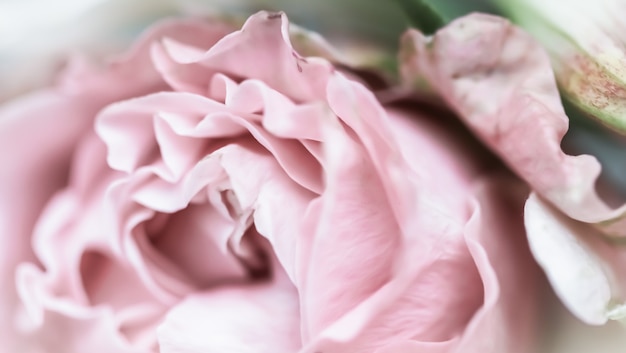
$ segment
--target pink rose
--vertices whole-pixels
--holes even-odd
[[[320,57],[303,57],[291,46],[287,20],[284,14],[261,12],[249,18],[239,32],[222,22],[168,21],[151,29],[130,52],[99,69],[78,58],[69,65],[57,85],[3,106],[0,111],[0,151],[2,158],[0,213],[0,339],[10,352],[379,352],[495,352],[533,352],[539,277],[525,245],[522,211],[527,190],[486,153],[447,112],[402,100],[379,101],[370,86],[356,74]],[[453,35],[459,26],[487,27],[494,38],[514,30],[513,42],[528,43],[529,39],[504,21],[476,14],[457,21],[437,36]],[[308,50],[324,45],[319,39],[309,38]],[[467,50],[483,50],[479,44]]]

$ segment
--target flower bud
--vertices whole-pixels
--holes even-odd
[[[558,82],[564,96],[576,106],[588,114],[598,119],[604,124],[622,133],[626,133],[626,48],[624,44],[626,37],[626,25],[622,20],[626,14],[626,2],[619,0],[602,0],[593,2],[581,0],[514,0],[512,1],[500,1],[503,10],[523,27],[539,39],[550,53]]]

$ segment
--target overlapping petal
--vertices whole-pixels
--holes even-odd
[[[213,47],[194,47],[167,40],[155,45],[152,50],[155,65],[173,89],[202,94],[207,91],[213,73],[224,73],[235,78],[257,79],[295,100],[304,101],[323,98],[325,91],[325,83],[333,67],[326,61],[313,58],[303,58],[293,48],[290,42],[286,17],[284,13],[271,13],[262,11],[250,17],[240,31],[234,32],[224,37]]]
[[[536,194],[529,199],[526,209],[526,226],[534,255],[543,267],[561,299],[580,318],[589,323],[600,324],[615,315],[614,309],[620,305],[623,282],[618,276],[616,254],[621,253],[619,242],[601,247],[605,235],[620,237],[625,235],[624,206],[612,210],[598,195],[594,186],[602,168],[596,159],[589,155],[569,156],[561,150],[560,143],[567,129],[568,120],[561,105],[547,54],[527,35],[503,19],[484,15],[471,15],[454,22],[431,38],[427,38],[416,32],[411,32],[405,37],[404,72],[410,83],[420,77],[425,78],[436,92],[458,113],[461,119],[523,179],[529,184]],[[562,217],[539,199],[544,199],[568,217]],[[598,246],[581,245],[590,242]]]
[[[73,59],[54,87],[25,97],[2,107],[0,129],[2,150],[9,152],[2,154],[2,219],[0,233],[2,237],[2,283],[15,283],[15,272],[18,262],[29,261],[36,262],[28,248],[38,216],[54,192],[67,184],[69,173],[75,190],[56,195],[48,205],[48,219],[38,225],[40,235],[35,242],[35,253],[50,272],[36,277],[52,291],[46,294],[54,299],[62,295],[78,306],[87,304],[80,281],[81,262],[87,246],[102,247],[102,242],[90,243],[96,234],[87,234],[86,241],[71,242],[71,235],[62,238],[73,227],[81,228],[80,221],[68,227],[67,220],[76,210],[91,209],[88,205],[92,177],[102,171],[95,156],[76,156],[85,163],[83,170],[75,166],[68,172],[70,163],[80,141],[90,134],[96,114],[104,106],[116,101],[161,89],[166,86],[159,75],[149,64],[149,55],[146,45],[167,32],[171,38],[193,44],[208,43],[199,34],[201,30],[186,22],[166,22],[147,32],[129,52],[100,67],[79,57]],[[6,334],[6,349],[13,350],[12,344],[18,345],[29,340],[21,341],[14,325],[16,310],[20,310],[15,291],[5,287],[3,292],[1,316],[2,334]],[[81,224],[90,223],[98,228],[104,224],[99,215],[94,218],[86,217]],[[33,330],[54,328],[54,322],[37,323]],[[89,314],[96,326],[101,316]],[[88,151],[94,152],[88,143],[81,145]],[[53,253],[62,247],[70,253]],[[28,297],[23,297],[26,306],[30,305]],[[45,303],[41,310],[50,310]],[[132,73],[134,79],[129,82],[128,77]],[[94,231],[87,228],[81,231]]]
[[[523,225],[496,221],[500,215],[492,204],[506,204],[510,200],[490,191],[484,206],[488,210],[485,216],[477,214],[470,220],[470,207],[475,195],[471,185],[481,170],[480,154],[466,153],[474,147],[442,129],[443,123],[434,117],[414,116],[401,111],[381,111],[370,96],[356,84],[339,78],[329,85],[329,105],[340,119],[357,134],[352,135],[344,131],[340,124],[327,123],[325,165],[327,184],[321,198],[312,203],[309,216],[316,229],[305,242],[301,258],[323,266],[306,265],[300,283],[306,352],[332,350],[363,352],[376,351],[385,352],[400,349],[440,352],[464,351],[465,347],[472,346],[477,351],[496,351],[502,347],[510,348],[519,344],[520,353],[532,345],[531,333],[534,318],[529,310],[519,322],[508,312],[516,303],[508,297],[520,287],[505,280],[518,269],[500,267],[502,247],[495,248],[475,232],[475,223],[491,237],[500,237],[499,245],[513,241],[503,234],[504,229],[514,229],[512,237],[522,241]],[[505,334],[497,346],[489,342],[489,331],[503,322],[520,326],[520,341],[530,345],[525,347]],[[422,206],[403,209],[396,213],[389,205],[390,214],[381,213],[380,205],[395,199],[400,205],[415,202]],[[521,275],[531,295],[535,293],[536,270]],[[330,274],[340,277],[344,270],[346,278],[330,285],[322,280]],[[340,260],[352,254],[372,254],[353,261]],[[359,185],[373,186],[367,194],[353,192]],[[455,198],[435,197],[444,193],[440,187],[447,187]],[[519,264],[531,261],[528,253],[521,250]],[[453,154],[457,148],[465,148],[466,154]],[[519,208],[505,213],[511,219]],[[339,200],[357,200],[358,206]],[[514,198],[519,207],[523,193]],[[462,273],[463,277],[451,282],[450,278]],[[355,228],[360,233],[358,239],[353,238]],[[507,254],[520,249],[507,248]],[[536,301],[530,300],[528,306],[533,307]],[[454,295],[463,290],[464,296]],[[345,213],[352,217],[340,217]]]
[[[300,312],[297,291],[275,259],[271,261],[277,266],[272,280],[266,283],[243,286],[233,286],[194,294],[175,306],[167,315],[157,331],[159,345],[162,352],[198,353],[203,352],[281,352],[288,353],[297,352],[301,346],[300,331]]]
[[[472,319],[458,345],[457,351],[465,353],[494,352],[502,352],[521,353],[538,351],[539,304],[542,300],[541,281],[538,269],[533,262],[524,234],[524,221],[520,218],[527,193],[527,187],[510,175],[498,173],[481,177],[473,186],[475,197],[472,217],[466,226],[465,236],[469,248],[480,274],[484,287],[484,300],[483,305]]]

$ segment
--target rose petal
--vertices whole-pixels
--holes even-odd
[[[466,237],[468,246],[480,273],[484,287],[485,296],[483,306],[475,314],[454,351],[461,353],[496,353],[500,352],[523,353],[537,351],[537,329],[539,314],[540,290],[539,271],[533,262],[524,237],[524,225],[520,216],[527,191],[524,185],[507,175],[496,174],[481,178],[475,185],[476,200],[472,217],[466,226]]]
[[[337,136],[325,140],[327,147],[341,156],[341,165],[326,165],[326,188],[321,200],[311,207],[320,207],[319,219],[315,220],[316,226],[304,231],[303,236],[309,238],[310,244],[304,245],[309,251],[306,261],[299,264],[306,270],[299,286],[303,300],[303,316],[306,320],[309,335],[314,336],[372,294],[390,279],[393,260],[401,240],[398,227],[391,212],[381,181],[367,156],[359,145],[347,137]],[[337,280],[328,281],[329,276]],[[366,185],[369,192],[363,192]]]
[[[595,223],[609,234],[626,235],[624,230],[626,206],[613,210],[601,200],[595,190],[595,183],[600,171],[600,166],[596,159],[587,155],[573,157],[563,154],[559,143],[567,129],[567,119],[560,102],[557,87],[552,73],[548,56],[530,37],[504,20],[493,16],[474,14],[457,20],[438,32],[433,38],[427,38],[415,31],[409,31],[404,38],[403,70],[406,79],[411,83],[420,77],[426,78],[431,85],[457,112],[467,125],[541,195],[569,216],[580,221]]]
[[[315,58],[301,58],[292,48],[288,34],[288,21],[283,13],[270,13],[262,11],[250,17],[241,30],[226,36],[204,53],[208,46],[195,48],[170,40],[155,45],[152,49],[153,62],[165,79],[174,89],[201,94],[206,92],[214,74],[221,73],[238,78],[258,79],[274,89],[298,101],[305,101],[322,98],[325,91],[325,83],[333,67],[326,61]]]
[[[7,296],[0,301],[0,323],[4,328],[0,332],[9,334],[8,343],[14,339],[9,318],[15,309],[15,293],[12,289],[14,281],[13,271],[18,262],[32,260],[31,251],[27,249],[33,226],[40,211],[53,192],[64,185],[68,172],[67,167],[78,140],[90,127],[94,116],[102,106],[126,96],[137,94],[154,87],[154,81],[143,77],[121,87],[116,84],[132,59],[133,55],[102,71],[85,66],[67,72],[58,86],[34,93],[4,105],[0,110],[0,169],[0,191],[3,196],[0,202],[0,233],[2,237],[10,235],[11,239],[2,239],[3,246],[1,250],[0,281],[6,289],[2,293]],[[80,90],[74,89],[71,82],[79,77],[82,83]],[[41,179],[42,175],[46,176],[44,183]]]
[[[0,280],[4,288],[0,316],[2,335],[7,334],[6,344],[9,348],[17,338],[13,330],[12,313],[17,308],[13,286],[15,265],[21,261],[30,261],[32,257],[27,248],[36,218],[46,201],[54,191],[65,184],[68,173],[68,163],[80,137],[92,126],[93,118],[102,107],[114,101],[164,88],[161,78],[150,65],[148,47],[150,42],[166,33],[171,37],[182,42],[199,45],[207,41],[198,40],[198,30],[192,25],[170,22],[156,26],[145,34],[135,47],[103,68],[97,68],[81,59],[73,60],[59,80],[58,85],[51,89],[38,92],[3,106],[0,112],[0,139],[2,167],[0,174],[2,200],[7,202],[0,201],[0,235],[11,235],[12,239],[2,239],[3,244],[11,245],[2,247],[0,274]],[[89,171],[73,171],[78,193],[86,187],[81,180],[89,179]],[[127,80],[131,73],[134,80]],[[45,176],[46,182],[42,182],[41,176]],[[11,309],[4,307],[5,302]]]
[[[32,229],[40,211],[51,194],[64,183],[71,152],[79,136],[88,128],[89,121],[83,118],[85,107],[77,107],[71,103],[71,99],[52,91],[34,94],[4,107],[0,111],[0,194],[0,240],[3,245],[0,249],[0,282],[3,288],[0,295],[0,336],[10,346],[15,339],[14,329],[12,323],[17,299],[14,287],[14,267],[20,262],[32,259],[32,252],[29,248]],[[66,127],[61,131],[52,134],[58,123]],[[41,182],[40,175],[46,175],[46,182]],[[64,114],[53,114],[60,111]],[[45,110],[48,114],[40,114]]]
[[[156,178],[150,179],[150,171],[141,174],[142,169],[128,178],[119,180],[109,187],[105,200],[115,215],[115,241],[119,243],[120,252],[130,262],[152,294],[165,303],[173,304],[183,296],[203,286],[226,280],[236,280],[245,277],[245,272],[239,263],[227,249],[226,243],[236,229],[236,225],[224,211],[206,198],[197,204],[191,204],[197,194],[209,185],[223,183],[224,175],[217,159],[204,159],[185,175],[179,183],[173,185]],[[218,203],[224,202],[218,199]]]
[[[619,275],[626,267],[626,250],[618,243],[613,244],[606,241],[599,232],[588,225],[565,217],[540,199],[537,194],[532,194],[525,206],[525,221],[528,237],[534,257],[544,270],[556,293],[568,309],[579,318],[588,324],[601,325],[609,319],[623,320],[622,308],[626,300],[624,296],[626,287]]]
[[[301,294],[306,351],[338,350],[360,352],[369,352],[395,341],[415,339],[447,341],[461,330],[478,305],[482,294],[479,280],[461,232],[461,226],[469,216],[467,201],[467,187],[474,171],[464,169],[465,159],[474,157],[448,155],[448,144],[456,144],[453,138],[431,138],[429,132],[445,134],[405,112],[387,115],[372,96],[360,85],[340,77],[330,79],[328,96],[330,107],[351,130],[347,133],[339,122],[329,118],[324,123],[324,168],[326,175],[326,189],[321,198],[312,203],[303,226],[304,234],[298,257],[302,267],[297,277]],[[441,180],[450,180],[453,188],[460,188],[457,197],[448,199],[434,196]],[[411,147],[428,146],[420,149],[424,156],[411,158]],[[460,289],[441,289],[446,285],[458,286],[467,292],[466,296],[454,296]],[[449,276],[442,273],[463,273],[463,280],[449,281]],[[408,129],[407,135],[394,136],[395,130]],[[409,147],[397,145],[405,139]],[[454,318],[439,319],[454,313]],[[330,275],[340,281],[328,281]],[[367,185],[368,192],[363,193],[363,185]],[[420,142],[410,141],[408,135]],[[437,282],[445,277],[446,283]]]
[[[96,130],[108,148],[107,160],[111,168],[129,173],[144,165],[153,163],[159,153],[170,174],[166,180],[176,181],[189,168],[184,168],[199,158],[203,143],[201,139],[189,139],[184,137],[195,137],[197,128],[201,121],[210,120],[215,130],[202,137],[229,137],[230,133],[239,134],[243,130],[233,125],[223,114],[213,114],[225,111],[223,105],[203,97],[187,93],[162,92],[114,104],[106,108],[100,113],[96,122]],[[197,153],[187,156],[182,150],[181,144],[193,147]],[[164,136],[165,129],[169,130],[168,136]],[[172,138],[180,140],[180,143],[173,142]],[[162,126],[169,123],[169,127]]]
[[[295,282],[295,274],[297,267],[295,256],[296,248],[299,242],[300,222],[303,218],[310,201],[315,195],[300,187],[287,178],[284,172],[272,156],[252,147],[243,148],[236,146],[229,146],[221,158],[221,163],[229,177],[234,192],[243,210],[249,209],[253,210],[254,223],[259,233],[268,239],[278,260],[290,279]]]
[[[245,287],[233,287],[214,290],[193,295],[173,308],[157,331],[161,353],[239,352],[278,353],[296,353],[300,347],[299,320],[299,311],[297,295],[293,287],[282,285],[270,284],[268,285],[253,285]]]
[[[159,166],[159,153],[154,151],[159,147],[165,168],[156,168],[155,172],[167,182],[176,182],[186,170],[179,167],[191,165],[204,154],[209,154],[211,150],[206,148],[206,138],[230,138],[246,130],[278,160],[290,176],[300,184],[315,192],[322,190],[319,166],[313,158],[301,158],[307,151],[298,141],[279,138],[267,132],[254,122],[255,117],[249,115],[237,116],[222,104],[201,96],[182,92],[163,92],[123,102],[110,106],[101,113],[97,121],[96,130],[109,147],[108,161],[112,168],[130,173],[141,166],[150,165]],[[176,141],[171,141],[164,133],[160,133],[160,141],[155,136],[152,127],[154,119],[159,119],[168,125],[169,135],[174,136]],[[197,154],[185,153],[184,145],[192,144]],[[268,96],[268,101],[263,103],[269,106],[268,114],[273,112],[272,104],[278,104]],[[290,108],[289,115],[280,117],[288,118],[299,111],[307,110]],[[268,124],[272,124],[274,118],[268,118]],[[186,137],[196,137],[196,143]]]
[[[25,339],[18,348],[20,352],[60,351],[71,353],[84,352],[85,347],[91,347],[95,352],[128,353],[146,353],[150,351],[148,347],[132,346],[120,333],[118,324],[109,309],[103,308],[89,308],[55,297],[46,286],[43,274],[32,265],[26,264],[19,267],[17,274],[17,284],[22,298],[25,302],[27,311],[20,316],[22,329],[27,332]]]
[[[44,302],[40,311],[53,310],[54,306],[47,305],[61,298],[69,305],[80,306],[102,306],[111,311],[110,316],[124,334],[128,333],[138,337],[145,331],[145,326],[155,322],[163,310],[137,278],[124,259],[114,258],[114,227],[108,227],[106,205],[103,201],[105,187],[116,173],[102,173],[94,175],[84,169],[102,170],[98,163],[105,164],[105,147],[94,135],[88,135],[74,161],[72,177],[69,182],[77,188],[70,188],[52,198],[42,213],[35,229],[32,240],[34,250],[46,271],[36,277],[46,288],[48,301]],[[41,333],[51,330],[47,322],[42,322],[34,329]],[[27,308],[33,306],[31,293],[23,295],[23,303]],[[144,311],[143,307],[150,310],[149,314],[128,314],[132,311]],[[122,292],[118,291],[120,283],[126,289]],[[71,322],[73,317],[67,317],[64,321]],[[126,336],[134,341],[139,338]],[[85,194],[85,188],[89,189],[90,193]]]

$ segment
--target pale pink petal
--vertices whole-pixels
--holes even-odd
[[[222,250],[225,243],[224,236],[233,232],[232,222],[228,222],[218,215],[214,207],[208,203],[202,205],[188,205],[184,210],[169,216],[161,230],[152,230],[150,242],[152,246],[165,260],[171,262],[186,277],[200,288],[245,278],[245,269],[231,254]]]
[[[423,342],[445,342],[458,336],[465,330],[468,323],[475,314],[483,300],[483,287],[476,266],[467,245],[463,240],[448,241],[446,252],[441,254],[435,261],[424,267],[411,285],[402,296],[388,306],[377,319],[363,334],[362,341],[370,341],[389,342],[399,339],[412,339]]]
[[[298,298],[295,289],[287,285],[272,284],[237,286],[198,293],[188,298],[173,308],[157,331],[161,353],[216,353],[221,352],[244,353],[296,353],[300,347]]]
[[[375,351],[375,353],[414,353],[418,352],[423,353],[449,353],[457,340],[452,340],[441,342],[423,342],[412,340],[398,340],[387,345]]]
[[[405,158],[410,159],[410,153],[403,152],[391,127],[391,122],[387,113],[376,99],[373,93],[360,83],[348,79],[337,73],[329,81],[327,96],[330,108],[337,116],[355,132],[381,178],[393,212],[404,236],[412,238],[416,245],[421,242],[420,249],[411,249],[411,251],[426,251],[432,245],[438,243],[436,239],[417,235],[419,229],[430,229],[431,232],[445,234],[448,227],[444,222],[456,218],[462,219],[468,216],[464,198],[457,198],[449,204],[440,201],[440,196],[425,177],[424,173],[438,174],[430,170],[431,166],[422,166],[423,170],[417,170]],[[440,213],[439,217],[416,218],[412,216],[419,211]],[[333,150],[329,144],[326,150],[330,158],[341,159],[340,154]],[[330,135],[326,139],[330,141],[343,138]],[[441,172],[453,174],[445,169]],[[447,219],[442,223],[437,222],[441,219]],[[446,150],[447,146],[440,149]],[[430,181],[436,180],[430,177]]]
[[[47,200],[55,190],[63,185],[71,153],[80,134],[84,132],[89,123],[88,119],[83,119],[81,109],[70,104],[71,100],[55,92],[42,92],[4,106],[0,111],[0,195],[0,242],[4,245],[0,246],[0,282],[3,289],[0,293],[0,338],[10,350],[16,342],[18,337],[13,324],[17,302],[14,271],[19,262],[32,260],[33,256],[30,247],[30,236],[39,213]],[[65,128],[57,132],[56,125],[61,123]],[[41,175],[47,175],[46,182],[41,181]],[[64,111],[57,116],[53,111]]]
[[[211,139],[216,138],[216,143],[225,144],[227,140],[217,140],[222,137],[228,138],[239,135],[246,130],[277,159],[289,175],[300,184],[315,192],[319,192],[322,188],[320,167],[313,158],[301,158],[308,153],[304,146],[296,140],[283,139],[272,135],[255,123],[255,117],[248,115],[236,115],[228,108],[222,104],[199,95],[179,92],[163,92],[115,104],[108,107],[100,114],[95,128],[108,147],[108,161],[112,168],[131,173],[141,166],[152,165],[158,166],[161,159],[165,168],[158,168],[157,175],[169,182],[174,182],[181,178],[185,170],[197,160],[208,154],[218,146],[210,146]],[[268,108],[267,115],[277,110],[277,94],[259,83],[264,106]],[[301,111],[306,113],[306,107],[297,109],[290,103],[283,102],[289,110],[278,117],[289,118]],[[154,127],[162,124],[170,125],[159,129],[163,132],[156,136]],[[272,121],[277,117],[267,118],[269,124],[278,125]],[[191,145],[194,153],[188,152]],[[320,107],[311,107],[315,111]],[[165,130],[171,138],[165,136]],[[154,123],[155,119],[163,122]]]
[[[477,171],[466,162],[474,158],[472,154],[455,156],[452,151],[464,145],[444,133],[443,128],[404,111],[393,111],[388,116],[365,88],[344,78],[331,78],[328,95],[331,109],[357,134],[351,135],[329,117],[324,122],[324,164],[326,188],[320,199],[312,203],[303,225],[303,238],[298,257],[302,267],[297,276],[301,293],[303,326],[306,350],[367,352],[382,348],[394,341],[417,340],[442,342],[431,346],[434,352],[448,346],[447,342],[461,333],[482,300],[481,283],[462,234],[462,226],[469,216],[468,186]],[[457,192],[456,198],[437,197],[437,190],[443,191],[442,180],[450,181],[449,187]],[[419,148],[422,155],[413,157],[411,148]],[[404,129],[408,132],[404,134],[396,132]],[[451,276],[460,276],[451,282]]]
[[[332,149],[342,156],[341,166],[326,166],[335,168],[326,171],[327,178],[326,187],[321,200],[312,207],[320,207],[320,213],[314,229],[302,229],[304,237],[311,238],[310,245],[306,245],[309,255],[300,264],[303,268],[303,277],[299,286],[303,300],[303,316],[306,320],[308,335],[314,336],[352,309],[372,294],[392,277],[391,267],[401,242],[400,232],[392,214],[378,175],[360,146],[346,136],[342,142],[335,135],[333,140],[326,140]]]
[[[14,271],[17,263],[32,260],[32,253],[28,248],[32,231],[38,215],[45,203],[55,190],[63,186],[68,172],[68,163],[80,137],[92,127],[93,118],[101,107],[114,101],[158,88],[160,79],[156,72],[142,74],[129,81],[126,76],[130,70],[137,74],[135,62],[140,61],[141,50],[137,49],[102,69],[93,68],[83,60],[77,59],[70,62],[56,87],[34,93],[4,105],[0,111],[0,159],[2,166],[0,170],[0,238],[3,245],[0,250],[0,280],[3,289],[0,310],[0,335],[7,348],[17,339],[12,322],[13,312],[17,307],[14,286]],[[156,35],[164,28],[156,28],[152,35]]]
[[[580,319],[589,324],[600,325],[606,323],[608,319],[621,320],[625,318],[626,286],[620,275],[626,268],[626,250],[620,244],[607,241],[600,232],[589,225],[570,219],[541,200],[537,194],[532,194],[525,206],[525,221],[528,237],[534,257],[544,270],[557,295],[568,309]]]
[[[226,281],[239,281],[246,278],[245,270],[227,249],[226,243],[238,227],[225,212],[225,206],[216,207],[216,203],[223,203],[219,198],[210,203],[207,198],[194,202],[194,197],[203,189],[215,183],[222,183],[223,173],[217,159],[206,159],[186,174],[180,183],[174,185],[155,179],[150,182],[145,182],[145,173],[136,173],[127,179],[113,185],[109,188],[107,197],[111,208],[116,211],[116,237],[123,255],[131,264],[151,293],[164,302],[171,304],[192,291]]]
[[[174,213],[182,210],[197,197],[203,200],[208,198],[209,186],[220,191],[227,187],[227,177],[223,170],[218,157],[223,147],[199,161],[184,174],[178,183],[173,184],[153,175],[156,168],[145,167],[111,189],[111,197],[115,202],[115,208],[124,203],[130,203],[135,202],[149,209],[165,213]],[[131,198],[125,197],[123,193],[131,193]],[[127,215],[122,213],[122,219],[126,219]],[[204,190],[208,192],[202,195]]]
[[[26,303],[25,312],[21,312],[18,322],[20,327],[24,332],[25,340],[18,346],[19,352],[32,353],[61,351],[70,353],[75,352],[84,352],[85,347],[90,347],[90,351],[106,353],[138,353],[150,352],[151,347],[132,345],[122,334],[119,330],[119,324],[110,309],[104,307],[96,308],[89,308],[64,299],[55,297],[52,291],[46,286],[44,276],[38,269],[31,265],[21,265],[17,273],[17,283],[22,299]]]
[[[288,34],[288,22],[284,13],[270,13],[262,11],[250,17],[241,30],[225,36],[214,47],[190,46],[171,40],[163,41],[152,48],[152,54],[155,65],[169,84],[175,89],[200,94],[206,93],[209,89],[212,78],[217,72],[236,78],[257,79],[289,97],[301,101],[323,98],[325,91],[325,83],[333,68],[327,61],[315,58],[302,58],[292,48]]]
[[[32,255],[28,247],[32,231],[38,215],[51,194],[65,184],[71,156],[80,137],[88,131],[98,110],[105,105],[127,96],[135,95],[155,87],[152,79],[138,79],[121,87],[116,84],[129,65],[130,56],[127,60],[121,60],[115,65],[100,70],[73,62],[56,87],[34,93],[4,105],[0,110],[0,192],[2,196],[0,203],[0,235],[3,246],[0,250],[0,280],[3,284],[2,296],[8,296],[0,301],[0,317],[3,333],[12,332],[10,321],[15,304],[13,272],[18,262],[32,260]],[[72,84],[77,80],[82,82],[79,90]],[[3,307],[5,303],[11,307]]]
[[[124,259],[115,258],[112,253],[115,228],[110,227],[104,207],[103,197],[106,185],[116,173],[94,175],[85,169],[103,170],[97,164],[105,164],[105,147],[93,134],[89,134],[81,146],[81,151],[97,158],[85,158],[84,153],[78,153],[72,165],[72,176],[69,182],[77,188],[70,188],[54,196],[41,214],[34,231],[32,239],[33,248],[45,270],[37,279],[50,291],[45,295],[53,301],[62,299],[70,305],[81,306],[102,306],[111,311],[110,316],[126,339],[134,341],[144,333],[146,327],[158,320],[164,309],[141,284],[137,277]],[[43,332],[54,330],[51,323],[41,323],[36,332]],[[148,308],[150,312],[148,318],[143,314],[127,314],[132,311],[145,310],[141,308]],[[26,307],[32,307],[30,294],[22,298]],[[40,310],[53,310],[45,302]],[[124,291],[119,291],[119,285],[124,285]],[[72,322],[73,318],[69,317],[65,321]],[[85,193],[87,188],[91,193]]]
[[[242,132],[222,115],[214,114],[225,110],[222,104],[194,94],[174,92],[162,92],[113,104],[100,113],[96,122],[96,130],[108,148],[107,161],[112,168],[129,173],[144,165],[150,164],[160,157],[168,168],[170,176],[168,180],[176,181],[194,160],[201,158],[199,154],[206,142],[200,139],[185,139],[185,133],[190,134],[203,120],[210,120],[214,131],[206,131],[211,134],[203,137],[228,137],[232,134],[238,134]],[[169,135],[182,140],[175,146],[174,142],[164,137],[165,129],[170,130]],[[197,152],[188,156],[180,150],[185,148],[180,144],[192,147]],[[172,127],[163,127],[163,123],[171,123]],[[176,134],[177,129],[183,134]],[[162,147],[157,142],[166,145]]]
[[[524,202],[527,192],[526,187],[509,176],[497,174],[482,178],[475,186],[476,200],[472,217],[466,226],[466,237],[468,246],[480,273],[485,292],[483,304],[467,327],[454,352],[463,353],[497,353],[502,352],[519,353],[536,352],[540,303],[542,291],[540,272],[532,260],[525,237],[523,220],[521,216]]]
[[[314,158],[310,158],[305,147],[297,140],[278,138],[256,124],[241,119],[240,123],[247,128],[256,141],[270,152],[290,178],[303,187],[315,193],[320,193],[323,188],[321,167]]]
[[[278,260],[290,279],[295,281],[296,264],[295,259],[296,247],[300,238],[300,225],[310,201],[316,195],[302,188],[290,180],[274,158],[259,148],[241,147],[235,145],[226,147],[220,158],[222,165],[227,173],[235,195],[243,212],[247,210],[253,211],[254,223],[259,233],[268,239]]]
[[[405,35],[402,63],[405,78],[408,84],[416,84],[416,80],[426,79],[430,85],[460,116],[466,124],[536,191],[569,216],[584,222],[596,223],[609,234],[626,235],[624,225],[626,206],[613,210],[601,200],[595,190],[595,183],[601,168],[597,160],[590,155],[572,156],[565,155],[560,148],[560,142],[567,129],[568,120],[562,108],[548,56],[532,38],[503,19],[489,15],[475,14],[457,20],[435,34],[433,38],[428,38],[416,31],[410,31]]]
[[[256,80],[245,80],[239,85],[222,75],[215,75],[212,84],[212,90],[208,97],[218,100],[224,101],[226,106],[247,117],[249,113],[257,113],[262,115],[263,127],[269,132],[276,136],[291,139],[303,139],[320,140],[321,136],[320,126],[320,118],[330,114],[328,107],[323,101],[303,102],[298,105],[281,93],[269,87],[263,82]]]
[[[75,147],[79,137],[91,128],[94,117],[99,109],[109,103],[164,87],[160,77],[154,69],[150,69],[147,43],[167,32],[171,38],[199,45],[198,39],[188,42],[188,38],[199,38],[197,30],[174,23],[155,27],[128,53],[102,68],[96,68],[79,58],[71,61],[55,88],[38,92],[4,105],[0,113],[0,138],[2,169],[0,175],[2,199],[0,207],[0,235],[12,237],[1,242],[12,246],[3,246],[1,273],[3,286],[3,295],[14,297],[12,273],[17,262],[31,259],[27,246],[35,220],[44,203],[56,189],[64,185],[70,156]],[[6,315],[12,316],[3,306],[1,310],[2,332],[10,335],[12,325],[6,323]],[[0,302],[12,305],[15,300],[8,298]],[[132,72],[134,80],[127,80]],[[46,176],[43,183],[41,176]]]
[[[227,247],[231,241],[238,242],[249,225],[248,220],[253,211],[257,229],[276,247],[276,255],[293,278],[295,244],[298,220],[302,218],[308,201],[313,195],[290,180],[272,155],[251,137],[247,139],[233,139],[231,144],[213,151],[182,176],[181,180],[173,184],[151,176],[154,166],[141,167],[131,175],[113,184],[108,191],[113,208],[118,212],[117,229],[122,250],[151,292],[166,303],[171,303],[192,291],[228,280],[237,281],[245,279]],[[257,134],[281,142],[243,119],[231,118]],[[235,199],[227,200],[213,197],[215,191],[228,193],[232,190]],[[292,204],[287,214],[283,207],[286,203]],[[234,208],[234,214],[224,213],[227,208]],[[279,213],[286,215],[277,220],[274,215]]]

